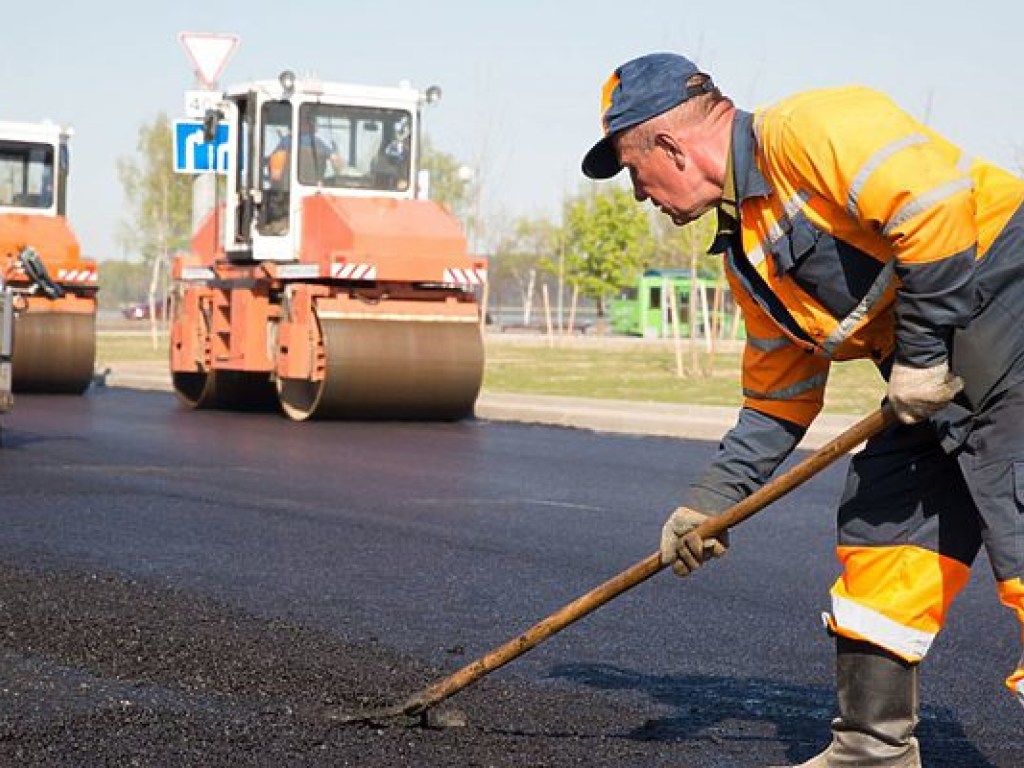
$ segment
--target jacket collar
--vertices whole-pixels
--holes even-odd
[[[725,185],[735,190],[736,200],[736,213],[741,212],[743,200],[756,196],[765,197],[771,194],[771,189],[757,165],[755,156],[756,142],[753,126],[754,114],[737,109],[733,122],[728,167],[732,175],[732,184]],[[739,225],[738,221],[730,222],[730,226],[722,227],[724,217],[720,216],[719,230],[709,249],[709,253],[723,253],[730,244],[735,233],[732,229]]]
[[[758,167],[755,159],[756,143],[753,127],[754,114],[737,109],[733,125],[731,150],[736,186],[739,202],[754,196],[766,197],[771,194],[771,189]]]

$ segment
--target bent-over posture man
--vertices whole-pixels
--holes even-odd
[[[803,92],[753,114],[739,110],[685,57],[659,52],[619,66],[602,89],[603,137],[584,157],[583,172],[598,180],[628,169],[637,201],[649,200],[679,226],[717,208],[719,224],[712,252],[722,253],[732,291],[743,313],[747,332],[742,378],[744,398],[739,419],[662,531],[661,556],[681,576],[725,551],[728,541],[702,541],[692,531],[707,515],[722,511],[760,487],[793,449],[821,408],[831,362],[868,357],[887,380],[887,397],[901,422],[878,436],[852,459],[838,514],[838,558],[842,566],[825,623],[836,639],[839,716],[833,721],[831,745],[804,766],[920,766],[916,739],[918,666],[941,628],[982,544],[990,557],[1002,602],[1024,619],[1024,181],[993,165],[970,157],[877,92],[859,86]],[[1005,682],[1024,705],[1024,657]]]

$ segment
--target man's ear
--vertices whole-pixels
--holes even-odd
[[[667,153],[679,170],[685,168],[687,158],[687,154],[684,146],[679,143],[675,136],[667,132],[659,132],[655,138],[655,145]]]

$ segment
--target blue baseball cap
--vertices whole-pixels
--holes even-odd
[[[669,53],[653,53],[632,60],[618,67],[605,83],[602,92],[602,125],[605,135],[587,153],[582,162],[583,173],[591,179],[606,179],[615,176],[621,169],[612,141],[615,134],[646,121],[673,108],[692,97],[715,89],[710,79],[702,85],[688,88],[686,84],[691,77],[702,73],[693,62],[681,55]]]

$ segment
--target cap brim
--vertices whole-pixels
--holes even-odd
[[[582,171],[587,177],[598,180],[612,178],[622,170],[610,134],[597,142],[587,153],[582,162]]]

